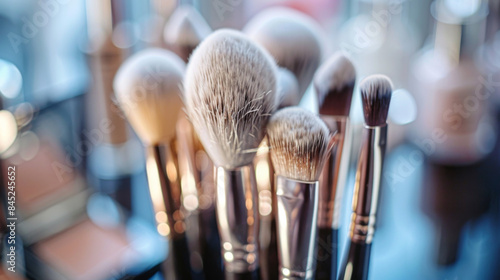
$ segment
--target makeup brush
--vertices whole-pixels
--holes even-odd
[[[190,5],[183,5],[175,10],[171,16],[164,29],[164,39],[168,47],[178,55],[186,62],[187,62],[192,52],[198,45],[204,39],[213,31],[200,13],[195,8]]]
[[[277,279],[279,274],[278,267],[278,258],[277,243],[275,215],[276,207],[276,200],[274,184],[274,171],[269,152],[269,146],[267,137],[265,137],[258,149],[254,162],[257,179],[257,183],[259,190],[259,207],[261,207],[260,216],[261,220],[260,227],[261,270],[262,280],[270,280]],[[297,81],[293,73],[285,68],[278,67],[277,75],[278,89],[278,109],[299,105],[300,97]]]
[[[114,88],[117,100],[132,127],[147,148],[147,171],[150,195],[152,200],[159,233],[168,236],[171,244],[176,279],[192,279],[189,253],[180,201],[181,197],[178,176],[177,150],[175,140],[176,124],[180,111],[183,106],[180,87],[183,77],[185,68],[184,62],[177,56],[169,51],[158,49],[147,49],[132,56],[124,62],[118,71],[114,80]]]
[[[361,82],[360,87],[365,123],[363,141],[359,157],[353,199],[353,212],[351,217],[350,236],[348,247],[348,254],[339,274],[338,280],[366,280],[368,275],[371,247],[374,235],[378,200],[380,191],[382,171],[386,145],[387,129],[387,118],[392,92],[392,83],[386,76],[378,75],[373,75],[366,78]]]
[[[199,244],[198,248],[193,251],[201,255],[203,262],[202,266],[206,276],[215,279],[219,279],[223,278],[222,270],[222,260],[219,253],[220,249],[218,232],[213,204],[215,194],[211,191],[213,188],[204,182],[208,181],[213,185],[213,172],[204,172],[200,166],[200,154],[206,154],[192,126],[190,121],[187,120],[178,127],[178,141],[183,144],[183,153],[181,153],[181,157],[185,158],[189,167],[186,173],[181,173],[181,178],[194,178],[197,186],[197,200],[205,202],[195,211],[190,211],[189,216],[186,220],[188,224],[197,224],[198,234],[197,240],[193,240],[195,233],[192,231],[188,233],[190,244]],[[164,29],[164,39],[167,47],[173,51],[178,55],[187,63],[191,54],[201,41],[211,34],[212,30],[201,14],[192,5],[182,5],[175,10],[168,21]],[[207,165],[212,165],[209,161],[208,157],[204,157]],[[213,167],[207,166],[206,170],[212,171]]]
[[[258,279],[259,248],[258,243],[258,228],[259,224],[257,190],[252,162],[258,147],[265,135],[265,127],[276,106],[276,67],[270,55],[239,32],[223,29],[215,32],[205,39],[194,52],[190,59],[184,82],[187,112],[202,143],[215,165],[216,207],[221,243],[221,248],[227,279]]]
[[[318,180],[329,150],[329,142],[330,138],[328,128],[319,118],[309,111],[296,107],[290,107],[281,110],[271,117],[267,130],[271,149],[270,154],[276,173],[277,219],[277,225],[280,279],[313,279],[314,272],[317,231],[317,224],[319,184]]]
[[[296,76],[299,86],[300,100],[306,91],[321,60],[322,50],[321,51],[320,27],[314,20],[306,15],[294,10],[287,8],[271,8],[263,11],[248,22],[244,29],[245,33],[256,42],[263,46],[275,59],[279,66],[286,68],[292,72]]]
[[[327,280],[336,279],[338,251],[338,232],[340,224],[340,213],[347,174],[349,167],[349,158],[351,147],[351,131],[349,117],[351,103],[356,76],[355,68],[349,59],[345,57],[342,53],[338,52],[326,61],[316,72],[313,83],[318,99],[320,117],[325,123],[332,134],[336,131],[336,136],[332,138],[333,143],[331,152],[320,176],[318,226],[318,243],[316,279]]]

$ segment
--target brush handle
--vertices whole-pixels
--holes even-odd
[[[192,274],[193,273],[191,269],[190,262],[190,253],[187,238],[185,234],[181,234],[175,239],[171,240],[173,259],[174,267],[175,269],[176,279],[181,280],[189,280],[193,279]]]
[[[225,280],[259,280],[261,279],[260,274],[260,269],[257,268],[257,269],[253,271],[240,273],[228,272],[226,270],[225,275]]]
[[[326,228],[318,228],[318,242],[317,259],[316,273],[315,280],[327,280],[336,279],[337,274],[338,244],[338,229]]]
[[[215,208],[208,208],[210,209],[202,210],[201,213],[200,226],[204,228],[204,233],[206,234],[203,238],[202,254],[203,260],[203,267],[205,275],[205,279],[210,280],[215,280],[224,279],[224,275],[223,271],[222,262],[220,238],[218,230],[215,212]]]
[[[349,249],[347,258],[342,267],[337,280],[364,280],[368,279],[369,265],[370,260],[371,244],[365,244],[353,242],[351,241],[349,245]]]

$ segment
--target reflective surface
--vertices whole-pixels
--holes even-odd
[[[280,279],[312,279],[316,260],[314,256],[316,246],[317,230],[318,200],[318,182],[303,182],[289,179],[276,175],[277,217],[278,251],[280,262]]]
[[[240,273],[255,270],[258,266],[258,244],[259,222],[257,189],[255,179],[254,167],[250,165],[231,170],[227,170],[221,167],[215,169],[216,174],[215,176],[217,193],[216,202],[216,208],[219,230],[221,238],[221,249],[226,271]]]
[[[353,199],[353,214],[351,220],[350,232],[352,241],[362,243],[368,244],[372,242],[376,217],[381,181],[383,161],[385,151],[387,130],[387,126],[381,127],[365,127],[364,136],[365,141],[361,150],[360,159],[356,173],[356,180]]]

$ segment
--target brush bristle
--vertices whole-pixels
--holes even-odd
[[[364,116],[366,125],[371,126],[381,126],[386,124],[392,93],[392,83],[389,78],[383,75],[372,75],[363,80],[360,85]]]
[[[276,174],[291,179],[303,181],[317,181],[319,177],[327,155],[329,139],[330,138],[328,129],[324,123],[316,116],[312,113],[299,107],[290,107],[281,110],[271,117],[267,130],[270,146],[270,154]]]
[[[212,30],[201,14],[193,7],[189,5],[185,5],[176,9],[165,26],[164,31],[164,41],[185,61],[187,61],[191,53],[198,45],[202,41],[209,35],[212,33]]]
[[[175,135],[176,121],[183,106],[181,95],[181,86],[185,68],[184,62],[177,56],[170,51],[159,49],[148,49],[137,53],[126,60],[119,69],[115,77],[113,86],[119,106],[124,112],[129,122],[143,142],[147,144],[156,144],[171,140]]]
[[[352,98],[356,76],[356,72],[354,66],[350,60],[339,51],[326,61],[318,70],[315,75],[313,83],[318,98],[319,112],[321,115],[340,116],[349,116]]]
[[[280,67],[277,74],[279,99],[278,104],[279,102],[278,109],[286,107],[295,106],[299,104],[300,100],[300,95],[297,81],[294,75],[289,70]]]
[[[319,25],[311,18],[306,15],[294,10],[287,8],[270,8],[260,13],[251,20],[244,28],[246,34],[255,41],[268,50],[275,59],[279,66],[286,68],[292,72],[296,77],[299,84],[300,98],[304,95],[321,61],[322,50],[321,49],[321,38]]]
[[[206,150],[216,165],[228,168],[234,168],[252,163],[257,148],[265,135],[265,128],[271,115],[275,110],[277,101],[276,66],[272,59],[267,52],[239,32],[225,29],[215,32],[204,40],[194,52],[190,60],[186,74],[185,83],[186,104],[189,116]]]

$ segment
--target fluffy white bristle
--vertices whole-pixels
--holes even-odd
[[[164,38],[166,43],[176,49],[182,49],[178,51],[190,52],[185,54],[188,57],[190,53],[201,41],[211,34],[212,30],[201,14],[193,7],[189,5],[183,5],[175,10],[164,28]]]
[[[148,49],[137,53],[126,60],[119,69],[115,77],[113,86],[118,103],[124,112],[128,120],[138,135],[145,144],[156,144],[171,140],[175,135],[176,121],[183,106],[181,95],[181,85],[185,68],[184,62],[177,56],[170,51],[159,49]]]
[[[278,109],[286,107],[295,106],[299,104],[300,100],[300,95],[298,83],[293,73],[288,70],[284,68],[280,67],[278,70],[278,78],[277,76],[278,84],[278,93],[279,97],[278,104]]]
[[[314,74],[320,63],[322,54],[321,45],[320,27],[314,20],[306,15],[294,10],[287,8],[270,8],[260,13],[251,20],[244,28],[245,32],[251,38],[266,48],[275,59],[279,66],[287,68],[294,73],[299,84],[301,98],[310,84]]]
[[[216,165],[228,168],[234,168],[252,163],[257,148],[265,135],[265,127],[276,106],[277,97],[276,82],[276,66],[269,54],[238,31],[223,29],[215,32],[204,40],[194,52],[190,59],[185,78],[185,95],[188,114],[196,130],[203,145]]]
[[[325,124],[314,114],[304,109],[297,107],[288,107],[277,112],[272,116],[267,128],[268,137],[271,149],[270,152],[273,165],[277,174],[288,178],[303,181],[316,181],[319,177],[328,153],[330,136],[329,131]]]

